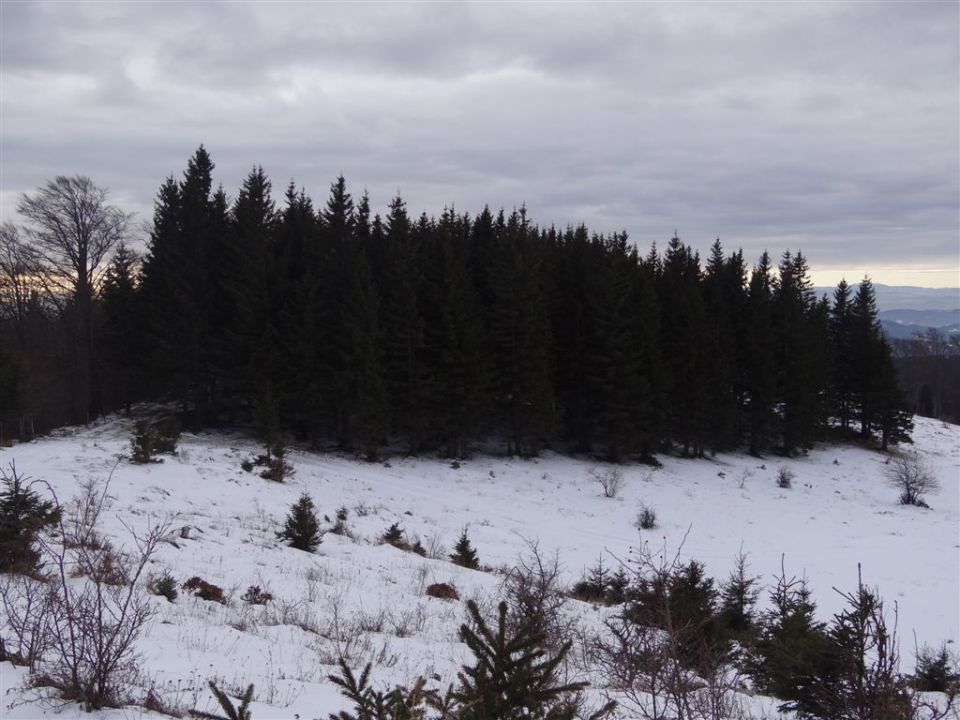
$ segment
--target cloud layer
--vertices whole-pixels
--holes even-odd
[[[881,281],[896,281],[889,269],[924,269],[930,284],[958,286],[960,167],[960,63],[957,2],[913,3],[484,3],[2,3],[0,212],[10,220],[17,197],[57,174],[85,173],[113,190],[113,199],[149,218],[154,195],[164,176],[180,173],[195,147],[204,142],[217,164],[217,177],[231,194],[253,164],[262,164],[280,189],[292,178],[321,203],[334,176],[342,171],[355,192],[368,188],[375,208],[383,208],[399,190],[413,211],[437,212],[447,203],[469,212],[524,203],[540,224],[585,222],[598,232],[625,229],[641,247],[668,239],[675,229],[695,247],[705,248],[718,235],[728,248],[742,247],[751,261],[762,251],[801,247],[817,268],[869,272]]]

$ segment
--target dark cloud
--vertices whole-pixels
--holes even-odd
[[[643,247],[674,232],[703,249],[717,236],[754,259],[763,248],[802,247],[815,266],[947,268],[929,282],[957,285],[960,184],[958,6],[956,2],[742,3],[305,3],[2,2],[0,211],[9,218],[17,196],[56,174],[86,173],[114,190],[113,197],[149,218],[154,193],[165,175],[181,173],[187,158],[201,141],[213,152],[218,177],[231,194],[254,163],[263,163],[279,192],[292,177],[322,204],[332,177],[343,171],[358,194],[365,186],[379,209],[399,190],[415,213],[452,204],[465,211],[525,203],[541,224],[585,223],[601,232],[625,229]]]

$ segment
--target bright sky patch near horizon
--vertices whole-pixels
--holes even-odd
[[[191,153],[203,142],[217,165],[215,176],[232,196],[253,164],[264,165],[279,198],[291,178],[322,206],[331,181],[342,172],[355,196],[368,189],[374,209],[382,212],[399,191],[412,214],[438,214],[446,204],[467,212],[525,205],[540,226],[585,223],[596,232],[626,231],[644,252],[654,241],[662,248],[675,231],[705,257],[715,237],[753,263],[765,248],[777,259],[785,249],[804,251],[819,286],[869,276],[881,284],[960,288],[960,4],[956,0],[912,2],[568,3],[32,2],[3,0],[0,4],[0,219],[17,221],[16,199],[58,174],[84,174],[112,190],[112,201],[150,221],[154,196],[165,176],[181,174]]]

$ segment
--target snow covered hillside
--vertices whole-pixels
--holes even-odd
[[[376,542],[392,522],[444,559],[465,527],[484,567],[511,567],[532,541],[548,556],[557,553],[571,584],[600,559],[612,568],[640,544],[701,561],[718,581],[727,576],[741,547],[753,571],[769,585],[781,570],[808,579],[824,621],[844,605],[837,591],[855,589],[859,562],[866,585],[878,588],[890,611],[896,602],[904,669],[911,670],[915,635],[919,645],[960,641],[960,428],[917,417],[914,444],[942,484],[941,493],[927,497],[931,510],[898,505],[898,492],[885,477],[884,455],[849,446],[821,447],[800,460],[729,455],[698,461],[662,457],[664,468],[623,467],[623,487],[616,498],[605,497],[594,475],[608,470],[603,464],[550,455],[531,461],[479,456],[456,467],[441,460],[395,458],[373,465],[338,456],[290,452],[296,475],[281,485],[241,470],[241,461],[260,451],[251,439],[215,434],[183,435],[178,456],[153,465],[133,465],[117,458],[129,452],[131,423],[120,418],[0,451],[0,464],[51,484],[62,502],[79,493],[81,481],[111,476],[109,504],[101,531],[119,545],[130,542],[127,527],[145,528],[149,519],[171,518],[174,542],[163,544],[148,572],[157,577],[167,570],[181,582],[194,575],[228,590],[228,605],[203,601],[183,591],[175,603],[150,595],[156,611],[138,645],[143,660],[144,682],[173,707],[215,709],[205,680],[212,678],[231,691],[255,683],[254,718],[320,718],[348,706],[325,676],[334,671],[337,656],[346,649],[356,668],[372,660],[377,683],[405,682],[421,673],[451,680],[467,653],[455,634],[465,617],[463,604],[424,596],[429,583],[452,583],[463,597],[493,604],[503,575],[462,569],[443,559],[429,559]],[[332,521],[339,506],[347,507],[352,538],[327,533],[315,555],[291,549],[275,538],[289,508],[304,491]],[[21,689],[24,672],[3,662],[1,716],[12,719],[55,715],[55,705],[37,700],[38,691]],[[569,611],[587,627],[600,623],[604,610],[571,600]],[[636,529],[636,515],[643,505],[656,511],[659,527],[648,532]],[[266,605],[250,605],[240,598],[249,586],[258,586],[275,598]],[[791,489],[778,488],[775,477],[784,465],[796,475]],[[103,717],[138,717],[140,709],[104,712]]]

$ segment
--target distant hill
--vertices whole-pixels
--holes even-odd
[[[960,288],[928,288],[909,286],[892,286],[874,283],[874,287],[878,308],[881,312],[892,310],[937,310],[956,311],[960,306]],[[826,293],[831,298],[836,287],[818,287],[814,289],[818,296]],[[851,283],[855,289],[857,284]]]
[[[936,328],[945,334],[951,334],[960,333],[960,309],[946,310],[893,309],[879,312],[879,318],[884,331],[888,338],[909,338],[918,333],[924,333],[931,328]]]

